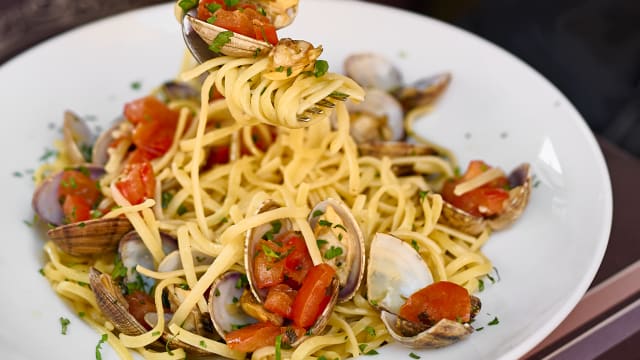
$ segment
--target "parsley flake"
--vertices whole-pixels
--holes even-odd
[[[312,217],[318,217],[323,215],[324,213],[324,211],[320,210],[316,210],[312,213]]]
[[[66,335],[67,333],[68,325],[70,324],[70,320],[66,318],[62,317],[59,318],[59,319],[61,326],[61,333],[62,335]]]
[[[198,5],[198,0],[182,0],[177,4],[186,12]]]
[[[418,355],[412,352],[410,354],[409,352],[409,357],[413,358],[414,359],[418,359],[422,358]]]
[[[96,346],[95,352],[96,360],[102,360],[102,356],[101,352],[100,352],[102,348],[102,344],[104,344],[108,339],[108,334],[105,333],[104,335],[103,333],[97,345]]]
[[[282,335],[280,334],[281,335],[277,335],[275,341],[275,360],[281,360],[281,351]]]
[[[489,322],[488,325],[491,326],[499,324],[499,320],[497,316],[495,317],[494,318],[494,319]]]
[[[323,60],[317,60],[315,63],[313,73],[315,77],[320,77],[326,74],[329,68],[329,65],[327,61]]]
[[[369,336],[374,337],[376,336],[376,333],[375,328],[374,328],[371,326],[367,326],[365,329],[365,330]]]
[[[332,259],[343,254],[343,249],[340,247],[331,246],[331,248],[325,252],[324,257],[328,260]]]
[[[215,38],[212,43],[209,47],[209,51],[210,50],[216,53],[220,53],[222,47],[228,43],[233,36],[233,32],[231,31],[223,31],[218,34]]]

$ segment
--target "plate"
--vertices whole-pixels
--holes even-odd
[[[589,128],[570,102],[542,76],[505,51],[473,35],[430,18],[387,7],[352,1],[328,0],[304,0],[294,25],[282,30],[281,36],[305,39],[325,48],[322,58],[328,60],[332,71],[342,71],[342,59],[352,52],[375,51],[384,54],[401,69],[407,82],[441,71],[452,71],[454,82],[433,112],[417,121],[417,132],[455,151],[462,164],[477,157],[508,170],[523,161],[531,162],[535,179],[529,208],[513,228],[494,234],[484,249],[498,270],[499,278],[479,294],[484,306],[474,325],[485,329],[445,349],[416,352],[431,359],[515,359],[527,352],[555,328],[578,302],[592,280],[605,252],[611,223],[612,197],[605,161]],[[170,3],[108,18],[60,35],[16,57],[0,68],[0,127],[4,198],[0,212],[4,226],[4,250],[0,252],[0,282],[5,287],[0,298],[0,351],[9,359],[93,359],[100,336],[81,321],[53,292],[38,270],[43,266],[42,239],[28,224],[33,218],[30,202],[33,187],[30,174],[60,135],[63,110],[71,109],[104,125],[121,113],[124,102],[145,94],[156,85],[178,74],[183,47]],[[412,350],[393,345],[381,349],[381,357],[407,357]],[[60,316],[71,320],[66,336],[61,334]],[[116,357],[106,344],[102,351],[104,360]],[[499,325],[487,325],[497,317]]]

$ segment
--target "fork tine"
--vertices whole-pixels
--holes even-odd
[[[319,107],[315,106],[304,111],[306,112],[317,115],[320,115],[324,113],[324,110]]]
[[[332,102],[326,99],[322,99],[316,103],[316,105],[328,108],[334,108],[335,106],[336,105]]]
[[[349,96],[350,95],[341,92],[335,91],[330,94],[329,93],[329,97],[339,101],[346,101],[346,100]]]

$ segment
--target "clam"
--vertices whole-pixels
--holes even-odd
[[[34,192],[32,199],[32,207],[39,218],[48,223],[54,225],[60,225],[64,223],[64,215],[62,207],[59,200],[59,188],[61,183],[63,171],[61,171],[49,176],[48,178],[41,182]],[[86,170],[93,180],[97,180],[105,174],[104,168],[98,166],[88,165],[77,168],[83,171]]]
[[[432,348],[445,346],[457,341],[470,334],[473,330],[469,324],[446,319],[441,320],[431,326],[406,321],[398,316],[400,308],[410,296],[419,290],[433,283],[432,275],[423,258],[407,243],[390,235],[377,233],[371,243],[369,262],[367,273],[367,293],[368,301],[375,307],[381,310],[381,318],[390,335],[397,341],[407,346],[415,348]],[[471,296],[472,317],[479,311],[480,305],[479,299]]]
[[[339,282],[338,302],[343,302],[351,299],[361,284],[365,268],[365,259],[364,236],[354,216],[345,204],[338,200],[330,198],[316,204],[309,215],[308,220],[314,232],[320,252],[323,256],[324,262],[330,265],[335,269]]]
[[[63,137],[66,153],[72,165],[78,165],[91,162],[91,153],[93,141],[93,136],[91,131],[85,122],[75,114],[70,111],[65,111],[64,115],[63,130]]]
[[[365,142],[382,141],[397,141],[405,138],[404,119],[404,113],[401,105],[391,94],[381,89],[371,88],[366,90],[364,101],[357,103],[347,103],[349,112],[351,115],[351,123],[350,132],[355,141],[360,144]]]
[[[224,36],[229,40],[219,48],[219,52],[225,55],[239,57],[252,57],[261,54],[266,54],[274,47],[270,43],[252,38],[238,33],[232,32],[226,29],[201,20],[196,17],[195,8],[186,13],[182,19],[183,35],[186,45],[198,61],[203,62],[215,55],[212,51],[205,50],[219,37],[231,33],[231,36]],[[257,8],[262,9],[276,29],[278,29],[288,26],[293,20],[297,14],[298,0],[277,0],[263,1],[253,0],[245,3],[255,4]],[[194,33],[198,35],[199,39],[195,38]]]
[[[135,269],[137,265],[141,266],[148,269],[156,269],[152,255],[140,237],[136,230],[132,230],[121,237],[118,247],[118,252],[123,266],[127,269],[126,283],[135,283],[141,281],[146,291],[149,291],[155,284],[155,280],[139,274]],[[165,254],[170,253],[177,250],[177,242],[172,236],[161,232],[162,249]]]
[[[89,284],[95,296],[98,305],[105,317],[111,321],[118,331],[127,335],[135,336],[143,334],[147,331],[145,327],[137,321],[133,315],[128,310],[128,304],[122,293],[121,289],[113,280],[110,275],[105,274],[94,268],[91,268],[89,274]]]
[[[528,202],[531,189],[531,177],[530,166],[527,162],[517,167],[508,175],[508,179],[510,187],[509,194],[509,198],[505,200],[503,212],[498,215],[487,217],[479,216],[475,216],[445,201],[444,200],[441,218],[442,222],[468,234],[477,235],[486,229],[499,230],[506,228],[518,219],[524,210]]]
[[[239,300],[247,290],[243,282],[243,274],[236,271],[229,271],[224,274],[214,281],[211,287],[208,304],[211,318],[214,327],[220,336],[224,336],[239,326],[251,324],[257,322],[256,318],[249,316],[241,307]]]
[[[63,225],[48,230],[47,235],[61,250],[70,255],[75,256],[90,256],[102,254],[115,251],[122,237],[133,228],[130,222],[125,217],[118,217],[116,218],[107,218],[95,219],[82,222]]]
[[[404,85],[400,87],[393,92],[393,95],[398,99],[406,113],[419,108],[432,105],[444,92],[448,87],[451,81],[452,75],[448,72],[444,72],[424,78],[419,79],[410,84]]]
[[[350,55],[345,59],[344,64],[345,74],[352,79],[365,88],[376,88],[388,92],[394,91],[402,86],[402,75],[398,68],[391,63],[387,58],[375,53],[359,53]]]

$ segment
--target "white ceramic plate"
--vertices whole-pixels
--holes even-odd
[[[401,67],[407,81],[445,70],[453,72],[453,83],[435,111],[417,123],[420,133],[454,150],[463,164],[477,157],[508,170],[523,161],[531,162],[536,179],[528,210],[512,229],[495,234],[484,249],[499,271],[500,280],[479,294],[484,305],[476,325],[485,329],[446,349],[416,352],[431,359],[514,359],[524,354],[559,324],[586,291],[602,259],[610,229],[612,210],[610,183],[603,157],[588,127],[569,101],[543,77],[503,50],[472,35],[432,19],[390,8],[350,1],[303,0],[297,20],[280,35],[301,38],[324,46],[323,58],[329,61],[333,71],[342,71],[341,61],[347,54],[360,51],[379,51]],[[22,54],[0,68],[0,112],[3,200],[0,217],[4,226],[0,266],[0,283],[3,287],[0,298],[0,351],[6,359],[92,359],[100,336],[87,326],[54,294],[38,271],[43,264],[42,239],[23,222],[32,220],[30,201],[33,187],[28,171],[37,167],[41,157],[59,135],[64,109],[96,117],[103,125],[121,113],[124,102],[140,96],[178,71],[182,53],[181,36],[170,5],[162,5],[109,18],[61,35]],[[385,357],[408,358],[409,349],[389,345],[380,352]],[[70,318],[67,336],[61,334],[60,317]],[[115,359],[115,355],[105,346],[103,359]],[[486,326],[495,316],[500,320],[497,326]],[[138,91],[131,86],[135,81],[142,85]]]

